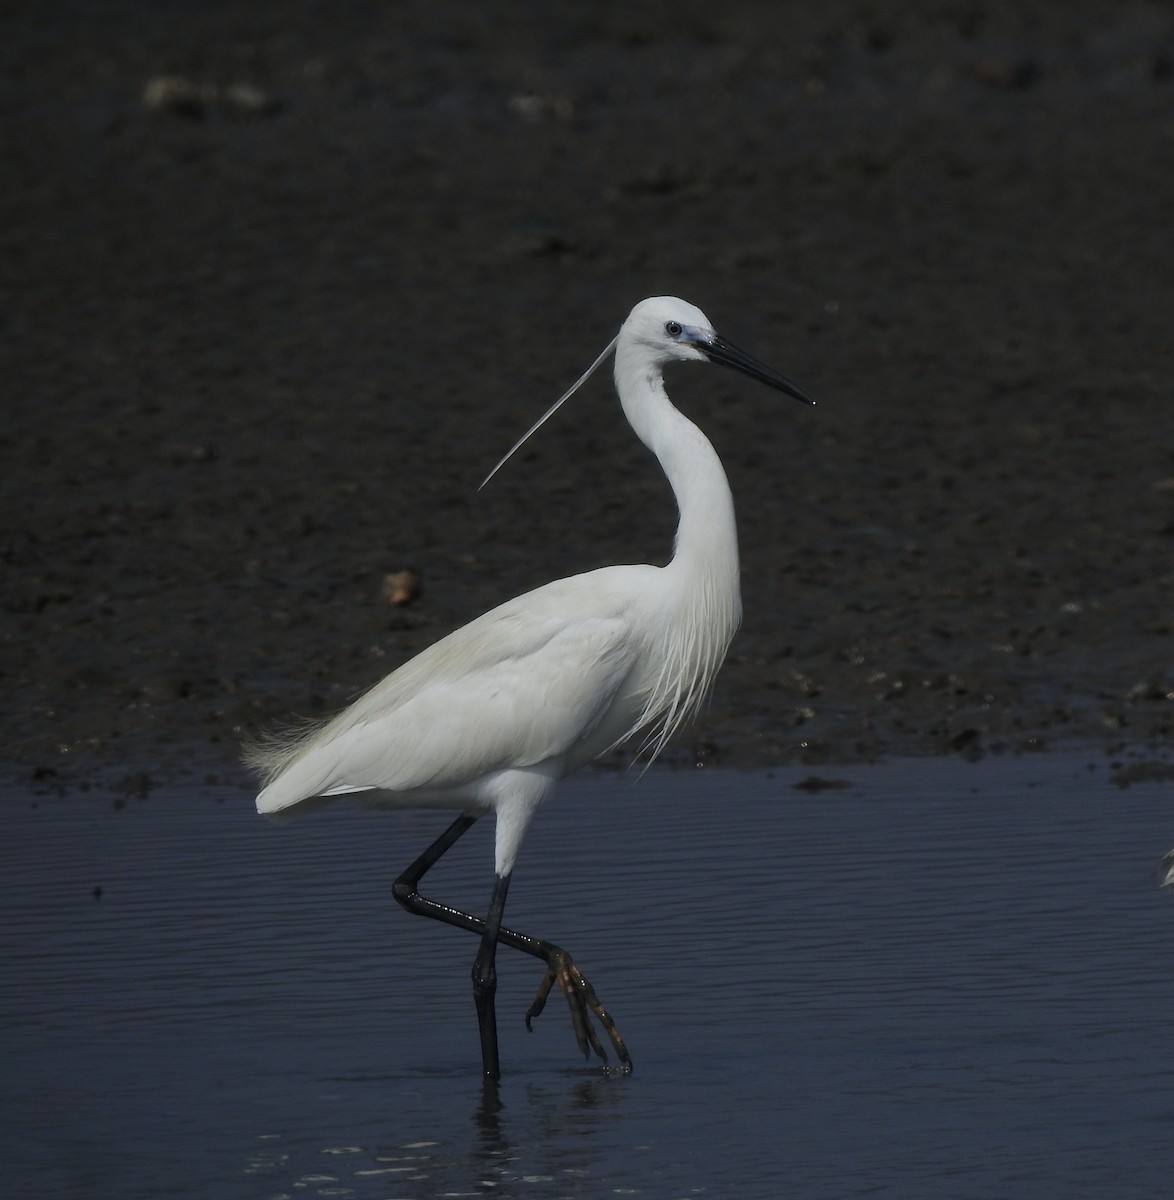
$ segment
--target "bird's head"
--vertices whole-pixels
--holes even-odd
[[[808,404],[815,402],[787,378],[731,344],[716,333],[705,314],[694,305],[675,297],[662,296],[645,299],[635,306],[621,328],[617,341],[621,348],[625,342],[647,353],[650,364],[658,367],[672,361],[695,361],[712,362],[735,369]]]
[[[643,300],[634,307],[617,334],[587,370],[530,428],[501,459],[482,483],[482,488],[528,438],[550,418],[614,351],[617,357],[617,374],[622,356],[643,375],[657,374],[664,364],[674,361],[710,361],[733,368],[809,404],[815,403],[785,377],[719,337],[700,309],[678,298],[661,296]]]
[[[718,337],[709,320],[699,308],[677,297],[661,296],[644,299],[634,307],[622,327],[619,335],[621,343],[625,341],[640,346],[657,365],[674,361],[708,361],[706,349]]]

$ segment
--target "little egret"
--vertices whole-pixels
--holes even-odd
[[[324,725],[253,746],[246,755],[265,783],[256,801],[260,813],[287,816],[352,792],[374,807],[458,808],[460,815],[394,882],[394,896],[406,910],[470,931],[480,939],[471,974],[486,1079],[500,1078],[495,1009],[496,947],[501,943],[543,960],[547,969],[525,1020],[528,1028],[557,982],[568,1001],[579,1050],[608,1060],[590,1016],[604,1027],[625,1071],[632,1059],[609,1014],[568,954],[556,944],[512,931],[501,920],[520,842],[538,806],[563,777],[639,732],[650,760],[706,696],[742,615],[733,498],[719,457],[702,431],[672,405],[663,387],[662,368],[670,362],[715,362],[738,370],[804,402],[812,403],[795,384],[718,336],[701,310],[679,299],[659,296],[637,303],[610,344],[586,372],[511,449],[490,475],[615,351],[614,378],[624,414],[638,437],[660,460],[680,513],[673,556],[666,566],[632,565],[606,567],[552,582],[496,607],[424,650]],[[488,811],[495,812],[495,875],[487,915],[482,919],[422,896],[417,888],[426,872]]]

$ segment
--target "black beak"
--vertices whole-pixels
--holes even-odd
[[[696,344],[708,357],[711,361],[740,371],[809,405],[814,405],[815,401],[808,396],[796,385],[782,375],[726,341],[718,335],[709,342]]]

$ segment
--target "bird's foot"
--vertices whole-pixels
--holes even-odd
[[[592,1013],[606,1031],[619,1059],[624,1073],[631,1073],[632,1061],[625,1044],[610,1015],[603,1006],[590,983],[580,971],[566,952],[556,947],[552,947],[547,960],[547,970],[540,984],[534,1000],[525,1016],[526,1028],[532,1031],[532,1021],[543,1011],[548,996],[556,982],[567,999],[576,1040],[580,1050],[588,1058],[593,1051],[606,1064],[608,1056],[591,1020]]]

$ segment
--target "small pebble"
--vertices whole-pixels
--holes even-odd
[[[421,589],[421,581],[419,576],[414,570],[404,569],[387,574],[384,578],[382,588],[383,599],[390,605],[403,606],[411,603],[419,596]]]

